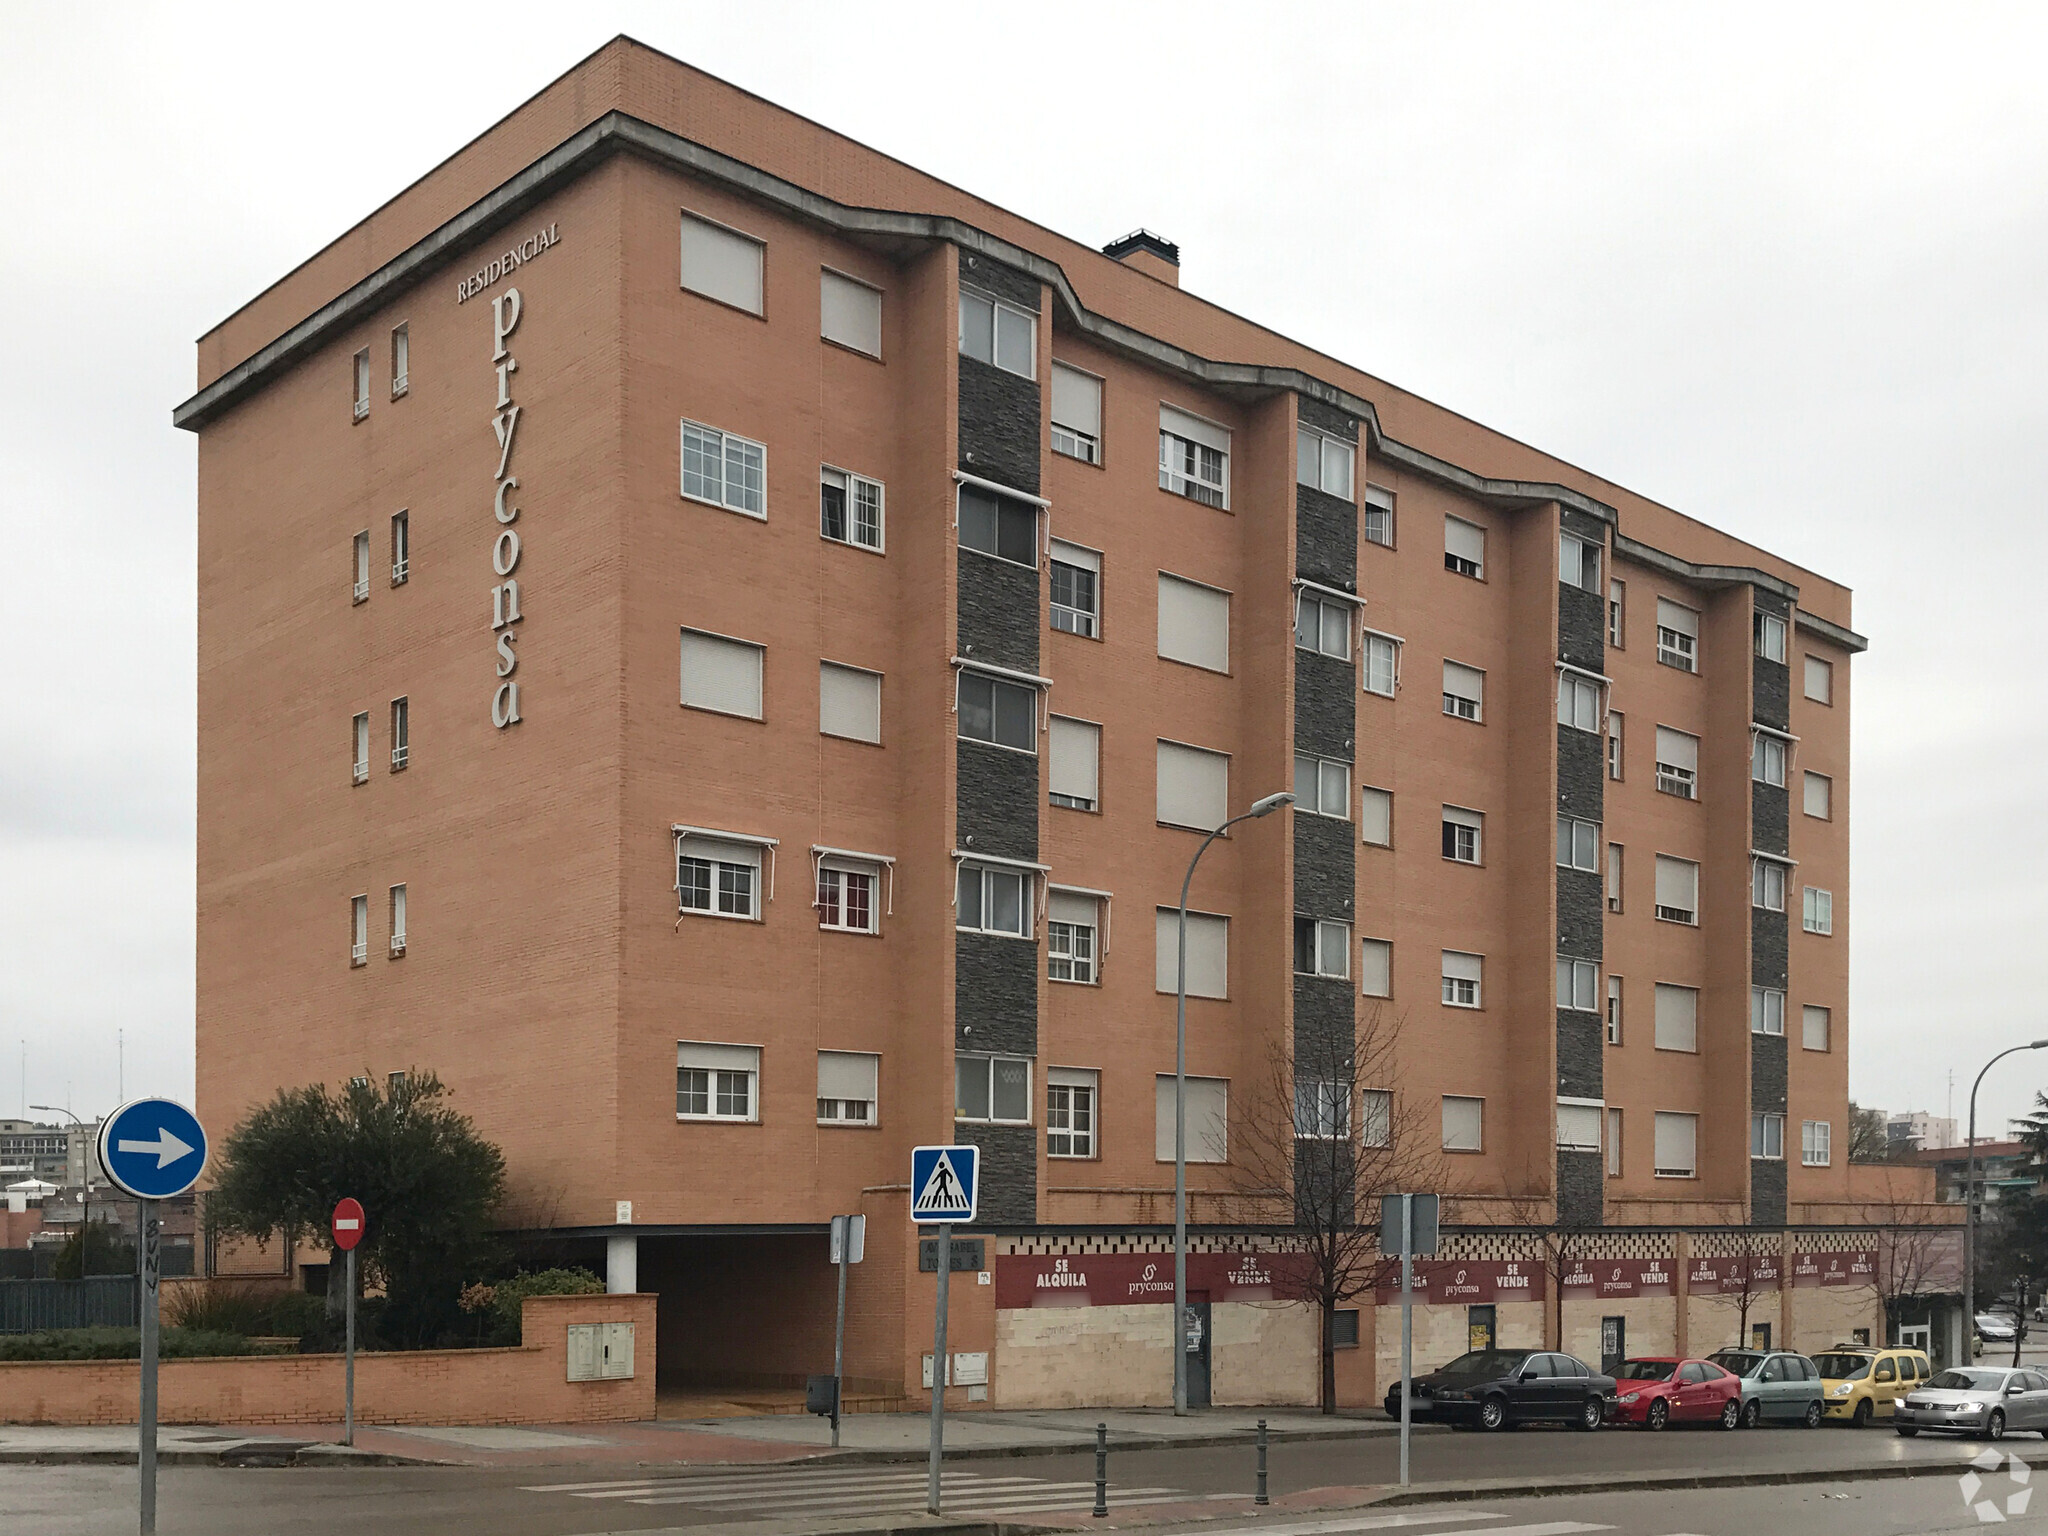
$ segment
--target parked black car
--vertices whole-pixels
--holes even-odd
[[[1599,1429],[1610,1413],[1617,1392],[1614,1378],[1592,1370],[1572,1355],[1547,1351],[1490,1349],[1469,1352],[1437,1370],[1415,1378],[1411,1419],[1498,1430],[1516,1422],[1561,1421],[1587,1431]],[[1397,1382],[1383,1404],[1390,1418],[1400,1418],[1400,1389]]]

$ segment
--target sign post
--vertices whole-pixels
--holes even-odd
[[[355,1251],[365,1232],[365,1213],[360,1203],[352,1197],[342,1197],[331,1216],[331,1233],[334,1244],[345,1252],[345,1411],[343,1445],[353,1446],[355,1319],[357,1288]]]
[[[188,1192],[203,1170],[207,1153],[207,1136],[192,1111],[172,1101],[147,1097],[121,1105],[101,1125],[96,1152],[112,1183],[139,1202],[138,1254],[140,1361],[138,1444],[139,1526],[142,1536],[154,1536],[156,1528],[156,1488],[161,1236],[158,1202]]]
[[[836,1449],[840,1443],[840,1420],[843,1389],[843,1350],[848,1266],[862,1262],[864,1256],[865,1214],[833,1216],[831,1224],[831,1261],[837,1268],[837,1296],[831,1424],[831,1445]]]
[[[1401,1370],[1399,1451],[1399,1486],[1407,1487],[1410,1481],[1410,1446],[1411,1424],[1413,1259],[1417,1252],[1433,1253],[1438,1245],[1439,1197],[1435,1195],[1394,1194],[1382,1196],[1380,1247],[1382,1255],[1398,1251],[1401,1267]]]
[[[944,1392],[950,1379],[947,1345],[947,1317],[951,1259],[951,1234],[954,1223],[973,1223],[977,1210],[979,1149],[972,1146],[924,1146],[913,1148],[911,1216],[916,1225],[937,1227],[937,1260],[934,1349],[932,1359],[930,1444],[927,1480],[927,1511],[933,1515],[940,1513],[943,1442]]]

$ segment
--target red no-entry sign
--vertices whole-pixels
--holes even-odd
[[[335,1246],[344,1251],[353,1250],[361,1240],[364,1232],[365,1214],[362,1205],[352,1197],[344,1197],[337,1204],[331,1218],[331,1230]]]

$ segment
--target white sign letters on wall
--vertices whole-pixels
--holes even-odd
[[[516,645],[523,616],[517,571],[521,556],[519,509],[509,499],[520,483],[511,471],[521,408],[512,399],[512,377],[519,366],[506,345],[522,319],[523,299],[519,288],[510,288],[492,300],[494,365],[497,387],[492,425],[498,449],[495,474],[494,517],[497,528],[490,561],[498,583],[492,587],[492,629],[496,636],[496,686],[491,703],[491,720],[501,730],[521,720]]]

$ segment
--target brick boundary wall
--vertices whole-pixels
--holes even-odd
[[[520,1347],[359,1354],[356,1361],[356,1417],[359,1423],[397,1425],[489,1425],[643,1421],[655,1418],[656,1298],[653,1294],[530,1297],[523,1303]],[[339,1354],[211,1358],[161,1362],[159,1388],[161,1424],[297,1425],[338,1423],[343,1415],[344,1363]],[[0,1362],[0,1423],[75,1426],[136,1423],[139,1398],[137,1361]],[[566,1378],[569,1324],[633,1322],[635,1375],[629,1379],[570,1383]]]

